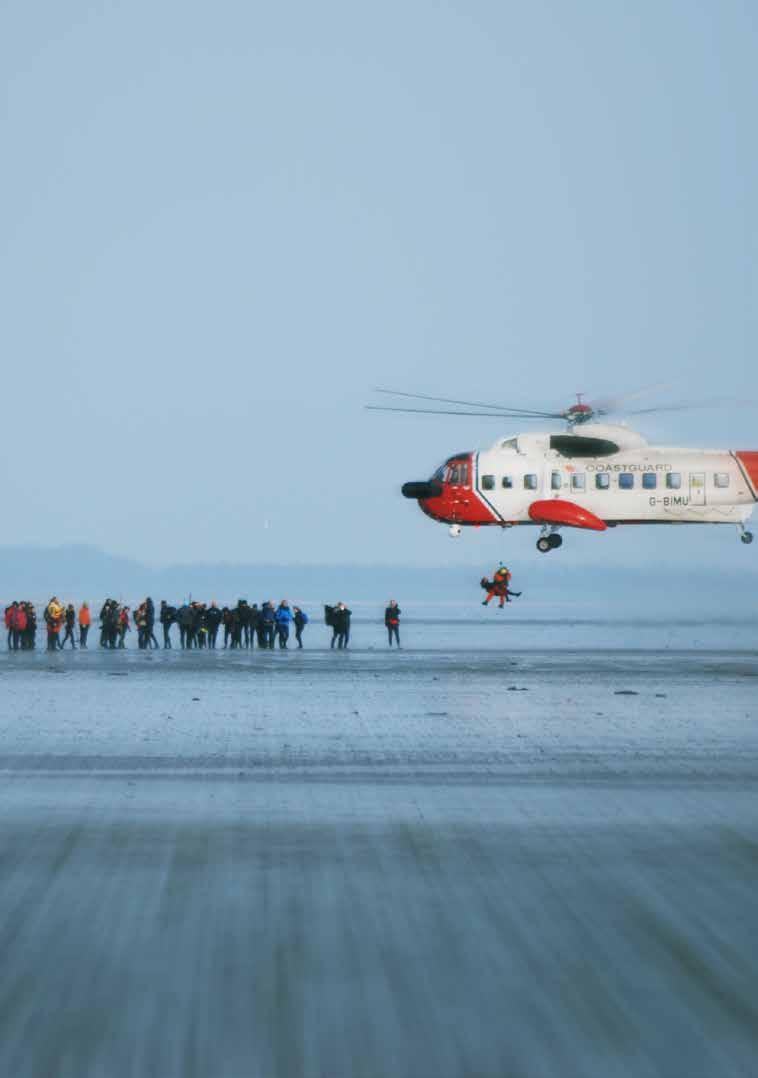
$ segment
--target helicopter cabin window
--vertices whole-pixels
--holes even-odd
[[[600,490],[608,490],[610,486],[610,478],[608,473],[598,473],[595,478],[596,488]]]
[[[483,490],[491,491],[495,489],[495,479],[494,475],[482,475],[481,485]]]
[[[730,477],[728,473],[716,473],[714,476],[714,483],[717,488],[724,489],[729,487],[730,483]]]
[[[644,473],[642,477],[642,485],[645,490],[653,490],[657,489],[657,475],[654,473]]]
[[[586,477],[584,473],[579,473],[577,474],[573,474],[571,478],[571,486],[574,491],[584,491],[586,488]]]
[[[551,475],[551,490],[558,491],[562,489],[562,477],[561,472],[553,471]]]
[[[634,473],[619,473],[619,488],[625,490],[630,490],[634,488]]]
[[[502,477],[502,489],[512,489],[514,485],[512,476],[507,475]]]
[[[501,444],[501,448],[508,449],[517,449],[518,443],[518,438],[513,438],[503,441]]]
[[[524,489],[529,490],[537,490],[538,486],[538,478],[536,474],[526,474],[524,477]]]
[[[682,481],[681,473],[677,473],[671,472],[666,475],[666,485],[668,489],[681,489]]]

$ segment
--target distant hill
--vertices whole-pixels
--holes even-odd
[[[481,570],[463,567],[309,566],[202,564],[155,568],[84,545],[47,548],[0,547],[0,602],[25,597],[41,603],[54,594],[66,600],[97,599],[110,595],[131,602],[147,594],[177,602],[191,596],[225,603],[244,596],[253,601],[286,596],[294,601],[318,604],[342,598],[349,602],[382,601],[392,596],[402,602],[475,602],[479,599],[478,577],[493,567],[483,565]],[[558,605],[565,611],[590,605],[614,611],[676,615],[678,611],[712,617],[733,612],[742,616],[758,613],[758,573],[743,561],[743,567],[725,572],[650,567],[629,569],[603,566],[578,566],[561,553],[538,556],[518,568],[514,586],[523,588],[530,602],[544,608]]]

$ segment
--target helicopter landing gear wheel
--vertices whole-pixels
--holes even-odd
[[[537,549],[541,552],[546,553],[552,550],[557,549],[562,546],[563,538],[558,534],[556,530],[551,530],[548,526],[544,526],[540,536],[536,543]]]
[[[752,532],[746,530],[742,531],[740,536],[742,543],[748,545],[753,542],[754,536]]]

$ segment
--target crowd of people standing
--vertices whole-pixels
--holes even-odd
[[[180,649],[253,649],[287,649],[292,633],[299,649],[303,648],[303,634],[310,617],[298,606],[292,606],[284,599],[276,606],[272,600],[251,604],[240,598],[235,605],[219,607],[214,600],[208,604],[189,600],[176,607],[163,599],[157,612],[152,598],[148,597],[133,609],[111,598],[104,600],[98,615],[100,648],[121,649],[126,647],[127,634],[134,630],[137,635],[137,647],[143,650],[174,647],[171,629],[177,626]],[[93,616],[89,604],[84,602],[76,609],[72,603],[64,604],[54,595],[44,609],[42,619],[45,626],[47,651],[61,650],[67,645],[86,649]],[[38,621],[35,605],[28,601],[14,601],[4,609],[8,651],[35,649]],[[332,629],[331,648],[344,649],[349,647],[352,612],[343,601],[324,607],[326,625]],[[385,611],[384,620],[390,646],[400,647],[399,625],[400,609],[395,600],[391,600]],[[155,635],[158,625],[162,634],[162,645]]]

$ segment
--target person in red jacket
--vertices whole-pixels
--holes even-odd
[[[28,625],[27,614],[23,603],[16,605],[12,619],[12,640],[13,650],[19,650]]]
[[[130,608],[127,606],[123,606],[118,616],[118,648],[121,649],[125,648],[125,641],[126,633],[131,629],[130,620]]]

